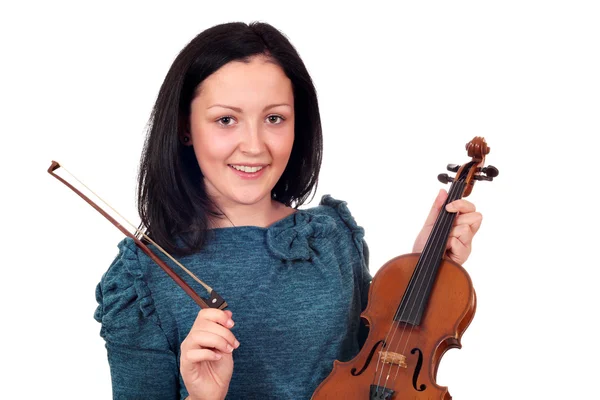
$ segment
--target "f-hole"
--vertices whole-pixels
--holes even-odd
[[[422,384],[418,387],[417,388],[419,375],[422,367],[423,360],[423,356],[421,350],[417,348],[415,348],[411,350],[411,354],[415,354],[415,352],[418,352],[418,358],[416,366],[413,375],[412,384],[413,382],[413,388],[417,391],[421,392],[425,390],[427,385],[423,384]]]
[[[381,341],[376,342],[373,347],[365,363],[365,364],[359,372],[356,372],[356,368],[352,368],[351,371],[351,375],[356,376],[358,376],[362,374],[366,369],[370,363],[372,359],[375,352],[379,346],[379,344],[383,343],[382,348],[382,349],[385,348],[386,344],[385,344],[384,340],[379,340]]]

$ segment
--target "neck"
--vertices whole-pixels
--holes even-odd
[[[217,228],[245,226],[250,226],[267,227],[279,219],[288,214],[288,210],[292,211],[294,210],[266,196],[258,201],[250,204],[236,202],[229,199],[225,199],[221,196],[211,196],[212,200],[218,208],[214,211],[224,214],[220,217],[214,217],[210,218],[211,228]]]

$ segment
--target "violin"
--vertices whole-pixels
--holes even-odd
[[[355,358],[347,362],[334,361],[333,370],[313,393],[312,400],[329,399],[411,400],[416,399],[451,399],[448,388],[436,384],[437,369],[442,356],[448,349],[461,347],[460,339],[474,317],[476,306],[476,295],[469,275],[461,265],[445,257],[447,242],[456,214],[446,211],[444,206],[439,214],[422,252],[398,256],[389,261],[378,270],[371,283],[368,296],[368,304],[361,317],[369,329],[369,334],[361,350]],[[485,156],[491,151],[483,137],[476,137],[465,146],[471,160],[464,165],[448,164],[448,170],[456,173],[454,178],[442,173],[437,178],[443,183],[451,183],[446,204],[469,195],[476,180],[491,181],[498,175],[498,170],[492,166],[484,167]]]

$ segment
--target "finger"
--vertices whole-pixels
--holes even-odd
[[[448,196],[448,194],[445,189],[440,189],[440,190],[432,206],[429,214],[425,221],[424,226],[428,226],[434,224],[440,212],[442,207]]]
[[[449,212],[455,212],[464,213],[475,212],[476,208],[474,204],[464,199],[458,199],[446,205],[446,210]]]
[[[209,308],[200,310],[198,314],[194,323],[194,325],[201,320],[207,320],[212,321],[221,325],[225,327],[230,328],[234,326],[234,322],[232,318],[232,314],[230,310],[226,311],[215,309]]]
[[[470,254],[471,250],[470,246],[465,246],[458,238],[454,237],[450,237],[447,244],[448,251],[447,254],[450,259],[455,262],[461,265],[465,262]]]
[[[201,334],[204,332],[209,332],[216,335],[221,337],[226,340],[229,344],[235,348],[239,347],[239,343],[233,333],[229,329],[222,326],[212,321],[205,320],[199,322],[192,327],[190,333],[197,333]]]
[[[182,356],[189,362],[194,363],[219,360],[223,357],[222,353],[213,350],[207,349],[190,349],[185,352]]]
[[[220,351],[224,353],[231,353],[234,349],[234,345],[231,344],[223,337],[214,333],[205,331],[195,331],[190,333],[186,339],[186,350],[190,350],[196,348],[202,348],[215,349]]]
[[[461,214],[457,217],[456,217],[454,225],[456,226],[463,225],[468,225],[471,231],[475,234],[479,229],[481,225],[482,221],[482,214],[477,212],[471,212],[473,213]]]
[[[474,235],[469,225],[460,225],[453,227],[450,233],[450,237],[453,237],[457,239],[465,246],[470,246]]]

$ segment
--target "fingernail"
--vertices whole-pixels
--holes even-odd
[[[220,359],[222,358],[222,355],[218,353],[215,353],[215,359],[219,360]]]
[[[232,352],[233,351],[233,347],[229,344],[228,343],[226,347],[228,352]]]
[[[453,204],[449,203],[451,204],[447,204],[446,209],[447,211],[451,212],[455,212],[456,210],[456,209]]]
[[[235,340],[234,344],[235,348],[238,348],[240,345],[239,341],[237,340]]]
[[[232,326],[233,328],[234,324],[233,319],[232,321],[231,319],[227,321],[227,326],[231,328]]]

